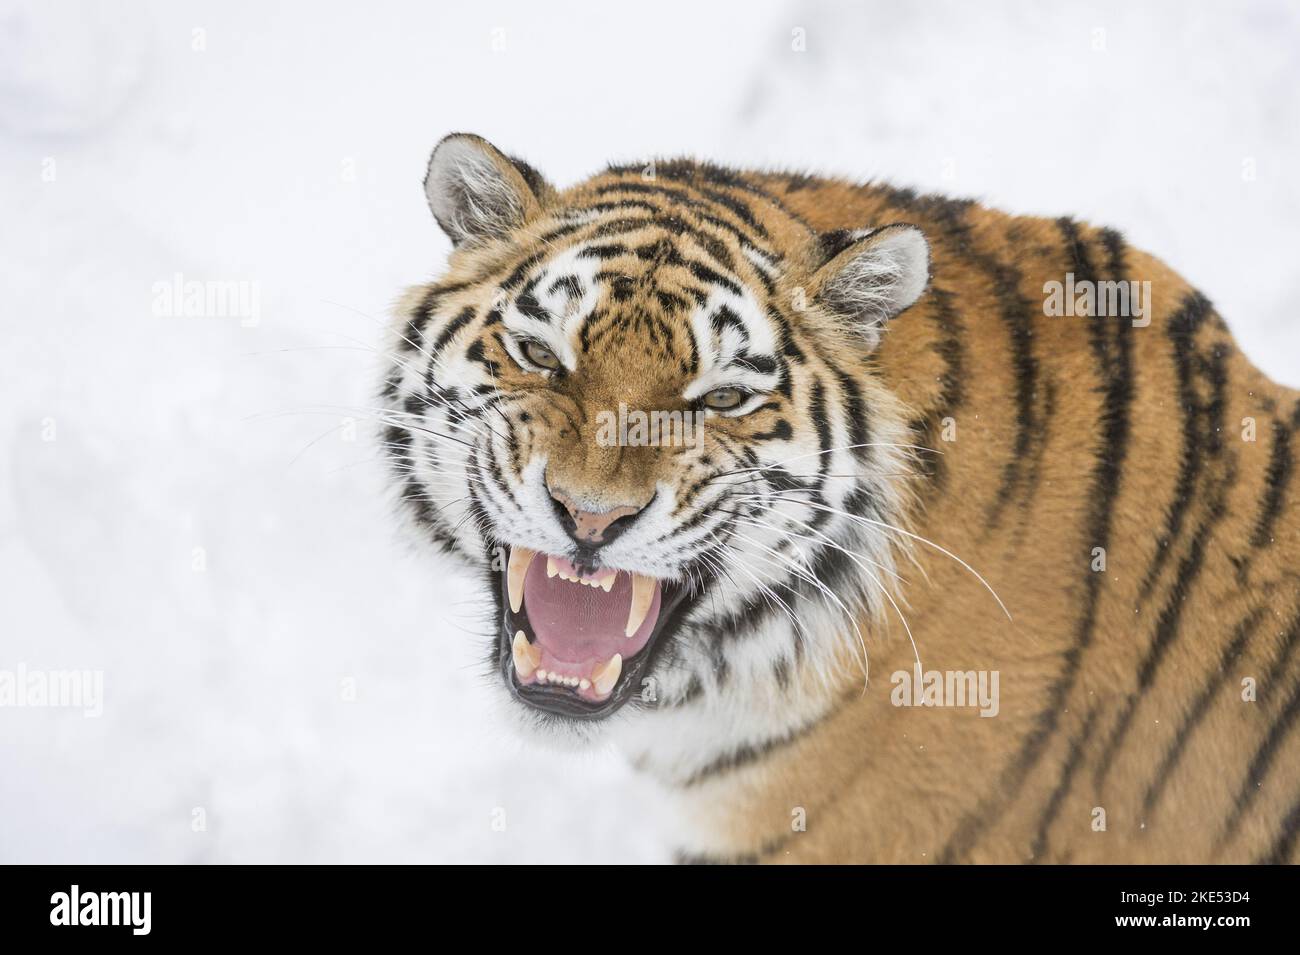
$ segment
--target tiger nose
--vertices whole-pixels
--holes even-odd
[[[616,506],[604,511],[587,510],[576,501],[574,497],[560,489],[550,488],[550,493],[558,516],[567,533],[582,547],[588,547],[609,544],[629,527],[635,518],[644,508],[646,504],[629,504]]]

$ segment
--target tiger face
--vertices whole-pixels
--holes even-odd
[[[899,223],[821,236],[752,186],[726,171],[685,161],[610,170],[562,193],[478,137],[453,134],[433,151],[425,184],[429,207],[455,246],[445,277],[404,297],[383,394],[387,452],[405,509],[419,534],[484,570],[493,606],[489,657],[501,684],[529,722],[583,732],[642,714],[733,696],[753,698],[796,679],[826,678],[858,654],[859,626],[889,602],[910,464],[905,413],[872,366],[872,352],[887,324],[922,295],[928,279],[928,246],[918,229]]]

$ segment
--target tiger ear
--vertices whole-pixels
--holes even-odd
[[[872,348],[878,343],[883,326],[914,303],[926,289],[929,281],[929,248],[923,233],[916,227],[905,224],[893,224],[870,230],[823,235],[823,247],[829,247],[830,258],[816,271],[811,290],[815,300],[838,316],[852,323]]]
[[[456,246],[504,237],[537,215],[554,191],[536,170],[521,161],[507,156],[479,136],[457,132],[442,139],[432,152],[424,184],[426,196],[436,221]]]

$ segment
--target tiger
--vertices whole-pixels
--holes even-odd
[[[490,692],[524,735],[562,749],[612,746],[673,814],[664,857],[685,863],[1294,863],[1300,827],[1300,519],[1294,506],[1300,395],[1271,381],[1245,358],[1212,303],[1160,260],[1127,244],[1120,232],[1074,219],[1009,215],[974,201],[829,175],[738,169],[690,158],[616,164],[565,190],[475,134],[450,134],[433,149],[423,187],[432,215],[453,245],[444,272],[400,295],[385,348],[380,403],[383,452],[400,518],[437,560],[458,560],[482,580]]]

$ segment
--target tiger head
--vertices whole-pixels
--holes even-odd
[[[383,392],[386,448],[405,511],[421,535],[484,571],[492,593],[491,665],[527,722],[589,735],[592,730],[733,695],[757,700],[799,681],[825,680],[857,655],[860,628],[889,598],[910,465],[905,411],[873,367],[873,353],[888,322],[922,296],[928,282],[928,245],[916,227],[890,223],[819,234],[745,175],[691,160],[612,168],[562,193],[531,168],[474,135],[444,138],[431,157],[424,189],[433,214],[454,245],[446,275],[403,298]]]

